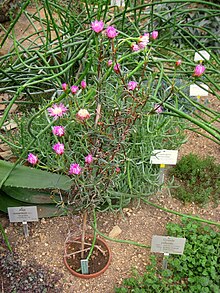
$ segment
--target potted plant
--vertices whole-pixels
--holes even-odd
[[[175,116],[181,115],[178,104],[175,109],[172,98],[176,89],[174,81],[167,74],[166,81],[171,84],[157,97],[164,70],[153,57],[158,52],[155,48],[159,33],[155,30],[149,33],[142,31],[140,36],[131,36],[123,32],[118,31],[116,27],[94,18],[90,28],[76,35],[81,38],[78,43],[86,41],[84,54],[80,51],[78,62],[75,66],[74,77],[66,67],[69,61],[62,65],[56,60],[56,65],[51,65],[48,75],[54,70],[54,81],[49,80],[55,88],[49,100],[44,100],[38,110],[32,109],[28,123],[21,117],[19,124],[26,123],[22,130],[22,145],[26,146],[21,156],[27,153],[27,160],[29,164],[37,168],[46,169],[54,173],[68,175],[72,181],[71,188],[67,191],[68,199],[68,208],[83,213],[83,227],[79,234],[80,238],[74,239],[67,237],[64,260],[66,265],[82,277],[93,275],[93,272],[83,273],[81,267],[70,264],[69,259],[73,260],[80,255],[79,261],[88,261],[88,269],[92,268],[90,263],[100,251],[100,256],[111,256],[109,249],[94,236],[86,235],[87,215],[95,209],[104,209],[108,206],[124,206],[121,184],[129,191],[133,190],[132,181],[139,180],[142,192],[151,184],[145,177],[146,165],[149,161],[149,157],[155,145],[160,148],[166,145],[166,134],[176,133]],[[42,76],[42,91],[47,87],[47,77]],[[200,77],[206,68],[202,68],[203,72],[195,69],[194,78]],[[156,182],[158,169],[150,168]],[[181,62],[173,66],[174,78]],[[65,206],[61,193],[59,206]],[[64,44],[62,50],[66,48],[66,34],[63,35]],[[50,64],[46,60],[46,52],[42,67]],[[177,133],[173,144],[178,142],[179,133]],[[129,168],[132,159],[132,176]],[[174,120],[170,120],[169,114],[173,114]],[[140,189],[137,185],[135,192],[137,194]],[[58,43],[62,48],[62,37]],[[33,84],[34,89],[37,83],[36,79]],[[56,54],[49,60],[55,60]],[[141,142],[149,138],[148,143]],[[165,107],[167,116],[163,115]],[[58,57],[63,55],[69,57],[68,52]],[[136,153],[138,144],[140,151]],[[64,72],[59,75],[59,69]],[[151,131],[151,126],[156,128]],[[37,72],[41,72],[41,66]]]

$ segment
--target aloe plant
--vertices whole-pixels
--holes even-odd
[[[0,161],[0,180],[4,182],[1,188],[0,193],[0,210],[6,213],[8,207],[31,205],[36,205],[38,208],[38,217],[48,217],[62,214],[64,211],[58,208],[58,202],[62,202],[57,194],[53,194],[53,190],[63,190],[67,191],[70,190],[71,182],[68,176],[56,174],[20,165],[14,166],[12,163],[4,161]],[[5,177],[9,174],[10,170],[12,170],[9,177],[4,181]]]

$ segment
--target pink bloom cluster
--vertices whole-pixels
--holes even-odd
[[[155,104],[154,107],[155,112],[159,114],[163,112],[163,109],[161,105],[157,104]]]
[[[182,64],[182,60],[178,60],[177,59],[176,64],[177,67],[181,65]]]
[[[104,22],[102,21],[95,20],[95,21],[91,23],[91,27],[94,32],[99,33],[104,29]]]
[[[200,77],[204,72],[206,68],[201,64],[200,64],[195,67],[193,76],[198,77]]]
[[[93,162],[93,156],[90,154],[88,154],[85,158],[85,163],[90,164]]]
[[[132,91],[137,87],[138,83],[135,81],[130,81],[128,84],[128,90],[132,90]]]
[[[120,65],[121,64],[117,63],[116,64],[113,69],[114,69],[115,73],[118,74],[120,73]]]
[[[58,142],[57,144],[53,145],[53,150],[57,153],[55,154],[62,155],[64,152],[64,144]]]
[[[61,103],[59,104],[54,104],[52,107],[48,108],[48,112],[50,116],[54,117],[54,119],[56,119],[63,116],[68,110],[67,107],[66,107]]]
[[[111,39],[115,38],[118,34],[117,30],[112,26],[108,26],[110,27],[107,27],[106,32],[107,37]]]
[[[149,41],[149,33],[145,33],[144,35],[139,37],[138,41],[138,45],[137,43],[134,43],[131,45],[132,51],[138,51],[145,48],[148,45]]]
[[[86,120],[90,118],[90,116],[89,112],[85,109],[81,109],[77,112],[76,116],[79,120],[84,121],[82,120]]]
[[[103,31],[104,27],[104,22],[102,21],[95,20],[95,21],[91,23],[91,28],[94,32],[99,33]],[[105,31],[106,35],[109,39],[113,39],[119,34],[115,28],[114,26],[108,26]]]
[[[65,128],[62,126],[54,126],[52,129],[53,134],[60,137],[63,136],[64,136],[65,132]]]
[[[79,175],[82,171],[82,169],[79,164],[75,163],[74,163],[70,165],[69,172],[70,175]],[[85,163],[87,164],[91,164],[93,161],[93,156],[90,154],[88,154],[85,158]]]
[[[35,165],[36,165],[38,161],[38,157],[35,155],[31,153],[29,153],[28,156],[27,160],[30,164]]]
[[[71,87],[71,92],[72,94],[76,94],[79,89],[79,87],[74,85],[72,86]]]
[[[158,31],[154,31],[151,33],[151,37],[153,40],[157,39],[159,34]]]
[[[71,163],[69,170],[69,174],[71,175],[75,174],[73,175],[79,175],[81,173],[82,169],[79,164],[75,163],[73,163],[72,165]]]

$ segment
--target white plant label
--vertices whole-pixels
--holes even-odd
[[[195,84],[191,84],[193,85],[190,85],[190,96],[195,96],[193,97],[202,96],[208,96],[208,92],[209,88],[208,85],[202,84],[200,85],[204,88],[202,88],[199,86]]]
[[[19,207],[9,207],[8,209],[8,213],[10,222],[20,222],[24,223],[27,222],[38,221],[38,216],[37,207],[35,206],[23,206]]]
[[[178,154],[178,150],[154,150],[150,158],[150,163],[153,164],[157,164],[172,165],[176,165],[177,161]]]
[[[208,60],[210,59],[210,55],[207,51],[203,50],[202,50],[198,52],[195,52],[194,61],[199,61]]]
[[[115,6],[124,7],[125,5],[125,1],[123,0],[111,0],[111,6]]]
[[[88,274],[89,273],[88,270],[88,260],[86,259],[82,259],[81,262],[81,270],[82,274]]]
[[[163,236],[153,235],[151,245],[151,252],[154,252],[168,254],[178,254],[182,255],[183,254],[186,240],[186,238],[179,238],[175,237]]]

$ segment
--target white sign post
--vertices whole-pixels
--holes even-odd
[[[111,6],[115,6],[124,7],[125,5],[125,1],[123,0],[111,0]]]
[[[190,96],[197,97],[198,101],[199,100],[201,96],[208,96],[208,92],[209,88],[208,85],[204,84],[196,85],[197,84],[194,84],[190,85]]]
[[[28,226],[27,222],[38,221],[38,216],[37,207],[35,206],[23,206],[21,207],[9,207],[8,209],[8,213],[10,222],[22,222],[23,226],[24,233],[25,237],[28,237],[29,235]]]
[[[162,267],[163,269],[167,269],[167,263],[169,255],[170,254],[177,254],[181,255],[183,254],[186,240],[186,238],[180,238],[167,236],[163,236],[153,235],[151,245],[151,252],[162,253],[164,254],[163,262]]]
[[[207,51],[203,50],[197,52],[195,52],[194,59],[194,61],[199,61],[200,63],[204,60],[208,60],[210,59],[210,55]]]
[[[160,166],[159,180],[159,184],[162,184],[164,181],[164,174],[166,166],[167,165],[176,165],[177,161],[178,154],[178,150],[154,150],[150,158],[150,163],[153,164],[159,164]]]

